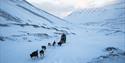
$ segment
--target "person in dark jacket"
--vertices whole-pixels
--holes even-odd
[[[61,36],[61,38],[60,42],[65,43],[66,43],[66,34],[63,33]]]

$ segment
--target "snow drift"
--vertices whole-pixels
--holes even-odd
[[[77,12],[77,11],[66,17],[66,20],[57,17],[43,10],[37,8],[31,4],[24,0],[0,0],[0,63],[103,63],[114,63],[112,62],[119,63],[124,63],[125,55],[124,56],[125,42],[125,30],[124,25],[125,27],[124,10],[124,0],[119,0],[121,1],[117,3],[112,5],[97,9],[80,10],[80,12]],[[43,58],[38,58],[34,60],[30,58],[30,53],[36,50],[40,51],[42,45],[46,45],[48,44],[46,43],[51,43],[55,40],[57,42],[59,41],[61,32],[62,33],[66,33],[67,39],[66,44],[63,44],[61,47],[56,44],[54,47],[49,47],[47,46],[47,48],[45,52],[45,57]],[[112,55],[108,51],[104,51],[104,50],[109,47],[113,47],[117,49],[116,53]]]

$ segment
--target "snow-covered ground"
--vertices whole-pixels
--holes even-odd
[[[56,63],[86,63],[90,61],[91,61],[91,59],[95,58],[101,55],[105,55],[104,49],[107,47],[114,47],[119,48],[123,50],[124,50],[125,46],[125,35],[119,33],[107,36],[108,35],[101,34],[96,31],[97,30],[89,29],[86,32],[86,28],[76,28],[76,29],[74,32],[78,33],[75,35],[68,35],[67,38],[67,43],[61,46],[61,47],[56,45],[56,46],[47,47],[47,50],[45,52],[45,56],[42,60],[41,58],[34,60],[31,59],[29,55],[32,51],[39,50],[41,50],[41,46],[43,45],[47,45],[48,42],[52,42],[52,41],[57,38],[46,39],[41,41],[35,41],[31,42],[23,41],[19,42],[13,41],[7,41],[1,42],[0,47],[0,62],[3,63],[37,63]],[[112,59],[111,61],[113,61]],[[123,59],[122,60],[123,62]]]
[[[124,14],[120,17],[113,21],[114,18],[112,18],[108,21],[103,21],[99,22],[98,19],[94,19],[95,21],[97,20],[97,22],[91,22],[81,23],[81,20],[79,25],[75,23],[75,24],[70,21],[69,22],[67,21],[54,16],[53,15],[46,12],[37,8],[23,0],[0,0],[0,63],[124,63],[125,61],[125,49],[125,23]],[[66,43],[61,46],[55,45],[57,46],[47,46],[47,51],[46,49],[44,58],[31,59],[29,54],[36,50],[41,50],[41,46],[43,45],[47,45],[47,43],[51,43],[55,40],[57,43],[60,39],[60,33],[62,33],[63,32],[67,34],[67,39]],[[107,55],[107,51],[103,51],[108,47],[113,47],[117,48],[121,50],[123,54],[118,54],[118,56],[110,56],[109,54],[108,58],[98,58],[98,57]],[[71,18],[69,19],[76,18],[74,14],[72,18],[68,17],[68,19]],[[108,9],[107,12],[111,12]],[[119,4],[117,7],[118,8]]]

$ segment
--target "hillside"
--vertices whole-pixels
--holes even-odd
[[[101,8],[95,9],[91,9],[75,11],[64,19],[62,19],[51,14],[41,9],[37,8],[36,7],[25,0],[0,0],[0,63],[124,63],[125,61],[125,32],[125,21],[124,16],[125,18],[124,11],[124,0],[120,0],[118,3]],[[33,59],[29,56],[32,52],[37,50],[40,51],[42,45],[46,46],[47,48],[45,52],[45,56],[41,58],[39,53],[38,57],[39,56],[40,57]],[[61,45],[60,47],[57,43],[60,39],[62,33],[66,33],[66,43]],[[52,44],[55,39],[56,43],[55,46],[47,46],[48,42]]]
[[[123,0],[118,0],[120,1],[116,1],[118,2],[110,5],[105,6],[101,8],[85,9],[76,11],[70,14],[69,16],[65,17],[65,19],[77,25],[81,25],[83,27],[90,28],[88,27],[92,28],[97,27],[100,29],[99,32],[106,32],[107,34],[108,36],[108,34],[117,33],[123,33],[124,35],[125,31],[125,1]]]
[[[69,29],[67,28],[71,25],[67,25],[67,22],[66,21],[51,14],[45,11],[39,9],[35,7],[26,1],[24,0],[1,0],[0,3],[0,28],[1,28],[0,32],[5,32],[0,34],[1,40],[1,41],[4,40],[9,39],[14,40],[18,40],[19,37],[19,40],[23,38],[21,37],[25,37],[28,36],[27,33],[32,37],[33,35],[38,36],[44,36],[45,34],[45,37],[50,37],[55,35],[59,35],[58,34],[63,32],[71,34],[70,33],[72,32],[68,32]]]

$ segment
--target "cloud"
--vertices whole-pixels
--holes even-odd
[[[44,2],[40,4],[35,5],[38,7],[44,10],[49,12],[50,13],[60,17],[63,17],[69,14],[71,11],[71,10],[75,9],[71,6],[69,6],[57,4],[48,2]]]
[[[93,6],[96,7],[101,7],[112,4],[117,2],[117,0],[93,0],[92,3]]]
[[[76,10],[81,9],[90,8],[94,8],[103,7],[103,6],[115,3],[115,1],[118,1],[116,0],[26,0],[38,7],[44,10],[49,12],[50,13],[60,17],[63,17],[67,15]]]
[[[78,0],[78,2],[77,0],[74,6],[76,10],[77,9],[89,8],[91,4],[89,0]]]
[[[55,0],[56,2],[57,3],[63,5],[69,6],[73,6],[75,9],[79,9],[90,8],[100,7],[114,3],[116,0]]]

